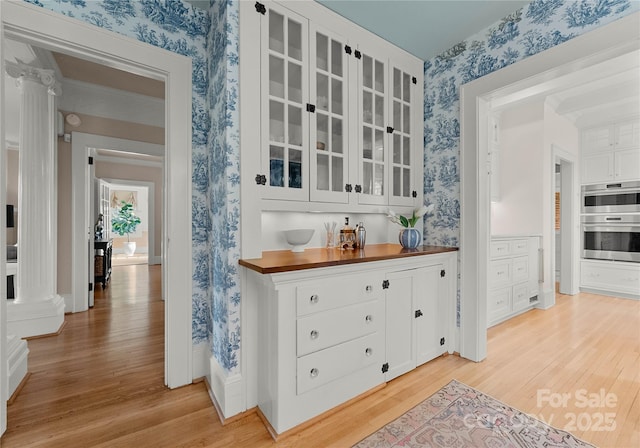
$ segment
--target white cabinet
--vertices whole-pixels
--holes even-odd
[[[582,291],[593,292],[603,294],[626,297],[640,298],[640,264],[628,262],[589,260],[583,259],[581,262],[581,279],[580,286]]]
[[[584,130],[582,134],[582,184],[590,184],[604,182],[636,180],[640,179],[640,123],[637,119],[604,126],[596,127]]]
[[[242,6],[241,34],[260,48],[259,57],[242,60],[248,74],[243,76],[243,82],[254,80],[259,85],[258,94],[242,98],[242,107],[261,111],[253,116],[259,123],[259,173],[242,173],[258,184],[267,209],[292,209],[285,201],[352,205],[361,211],[374,210],[371,206],[392,205],[412,207],[422,203],[422,139],[423,65],[421,61],[313,2],[286,2],[266,1],[253,7]],[[252,132],[256,124],[242,122],[243,134]],[[257,27],[259,32],[246,29]]]
[[[439,254],[263,275],[251,270],[245,270],[245,296],[257,306],[258,377],[257,394],[258,406],[275,431],[279,434],[355,397],[451,349],[449,333],[455,328],[455,305],[456,251]]]
[[[532,308],[538,302],[539,288],[539,257],[540,237],[493,237],[490,244],[490,261],[488,273],[487,319],[489,327],[494,325]]]

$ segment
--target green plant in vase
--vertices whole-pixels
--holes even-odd
[[[111,220],[111,227],[114,232],[121,236],[127,235],[127,243],[125,243],[125,253],[132,256],[136,248],[136,243],[130,241],[130,234],[135,232],[137,226],[141,223],[141,219],[135,215],[132,204],[122,201],[122,205],[117,211],[115,215]]]

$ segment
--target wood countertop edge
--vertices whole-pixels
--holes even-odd
[[[284,264],[273,264],[271,260],[265,260],[265,257],[252,259],[240,259],[239,264],[246,268],[262,274],[270,274],[303,270],[353,264],[406,258],[411,257],[432,255],[458,251],[459,249],[455,247],[435,246],[422,246],[414,251],[399,252],[368,256],[361,258],[355,258],[312,261]],[[291,252],[287,250],[282,251],[274,251],[264,252],[272,256],[270,258],[276,257],[280,254],[286,256],[290,256]],[[375,246],[389,246],[393,247],[398,245],[383,244]]]

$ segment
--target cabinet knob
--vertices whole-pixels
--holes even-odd
[[[316,378],[319,374],[319,370],[316,368],[312,368],[310,371],[310,377],[312,378]]]
[[[367,315],[365,316],[365,320],[367,323],[371,323],[373,320],[373,316],[371,315]]]
[[[367,285],[365,288],[366,292],[370,293],[371,291],[372,293],[373,289],[372,285]]]
[[[366,348],[365,351],[365,356],[370,357],[368,356],[372,356],[373,352],[372,348]]]
[[[319,336],[319,332],[316,330],[312,330],[310,333],[310,339],[314,340],[318,338]]]
[[[310,297],[310,303],[315,304],[317,304],[319,300],[319,298],[317,294],[315,294]]]

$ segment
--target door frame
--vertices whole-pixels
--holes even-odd
[[[640,27],[640,13],[634,13],[620,19],[466,84],[460,86],[460,189],[461,193],[460,248],[460,356],[478,362],[487,357],[487,269],[489,258],[490,224],[490,191],[487,173],[488,153],[488,120],[491,100],[523,91],[527,94],[539,93],[541,88],[550,88],[554,80],[577,70],[605,62],[618,56],[640,49],[638,34]]]
[[[192,111],[192,66],[191,59],[112,32],[27,3],[2,1],[2,24],[5,36],[87,60],[165,82],[165,145],[164,200],[163,257],[164,263],[163,282],[166,293],[165,318],[165,384],[172,388],[192,383],[192,249],[191,226],[184,223],[191,218],[191,189],[192,143],[191,139]],[[3,312],[1,328],[5,328],[7,314]],[[0,275],[4,275],[4,264],[0,268]],[[6,365],[6,360],[0,359],[1,365]]]

